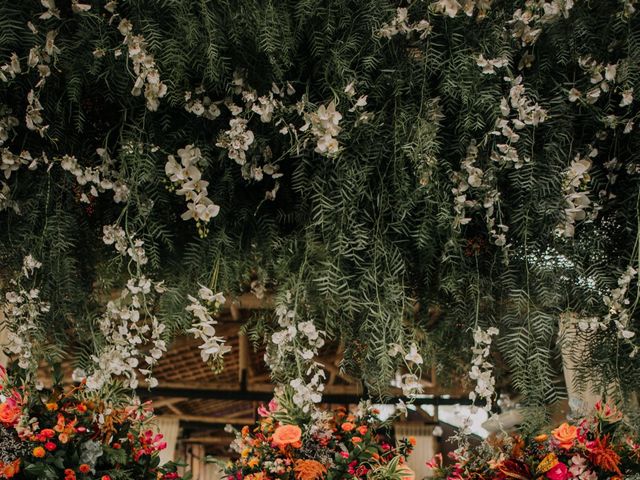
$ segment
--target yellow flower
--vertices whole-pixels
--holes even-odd
[[[46,454],[46,452],[44,448],[40,446],[34,448],[32,453],[34,457],[39,458],[43,458]]]
[[[251,468],[253,468],[260,464],[259,458],[253,457],[248,461],[248,466]]]

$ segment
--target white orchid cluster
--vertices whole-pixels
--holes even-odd
[[[132,239],[132,241],[128,238],[125,231],[117,224],[103,226],[103,243],[107,245],[113,245],[116,251],[122,255],[128,255],[133,262],[139,267],[149,263],[144,248],[144,241],[139,239]]]
[[[619,107],[627,107],[632,105],[634,100],[634,90],[632,86],[619,84],[618,71],[620,67],[620,62],[613,64],[604,64],[599,62],[588,56],[579,58],[579,64],[584,71],[589,75],[591,87],[583,92],[574,87],[568,92],[568,97],[571,102],[583,101],[587,104],[595,104],[603,94],[614,92],[620,95]],[[625,125],[623,131],[624,134],[628,134],[633,130],[634,124],[634,118],[622,119],[613,114],[603,117],[603,123],[609,128],[614,129],[623,121]]]
[[[469,223],[471,218],[468,214],[468,209],[484,209],[485,221],[489,233],[495,245],[502,247],[508,246],[506,235],[509,226],[496,222],[496,207],[499,201],[500,195],[495,185],[495,177],[491,171],[484,171],[476,165],[479,150],[474,140],[468,146],[466,158],[461,162],[461,171],[452,173],[455,186],[451,189],[454,196],[454,224],[456,228]],[[471,195],[472,189],[480,195],[482,201],[474,199]]]
[[[142,273],[142,266],[148,262],[144,249],[144,242],[139,239],[130,238],[119,225],[108,225],[103,227],[103,240],[105,244],[114,246],[117,252],[130,257],[135,266],[134,273],[117,299],[108,302],[104,313],[98,322],[104,343],[91,358],[93,363],[90,374],[83,371],[76,372],[78,376],[86,379],[87,389],[98,390],[115,378],[124,380],[129,388],[138,388],[140,374],[151,388],[158,384],[151,371],[168,348],[162,336],[166,327],[150,311],[157,294],[161,294],[166,290],[162,282],[154,282]]]
[[[384,38],[391,38],[397,34],[408,36],[415,32],[418,34],[420,39],[425,39],[431,32],[432,28],[429,22],[424,19],[413,23],[409,23],[408,18],[408,8],[397,8],[396,15],[389,23],[385,24],[378,30],[377,34]]]
[[[500,105],[501,117],[497,120],[496,129],[492,134],[499,137],[504,137],[504,142],[496,145],[497,150],[493,152],[491,158],[502,166],[512,164],[517,170],[530,161],[528,157],[520,158],[518,151],[514,146],[519,140],[520,136],[517,132],[528,126],[537,126],[545,121],[548,113],[536,103],[527,97],[525,88],[522,82],[522,75],[513,79],[505,78],[511,85],[508,98],[503,98]]]
[[[628,328],[631,320],[630,301],[627,296],[631,282],[637,277],[637,270],[629,266],[618,280],[618,287],[611,290],[610,295],[603,296],[603,300],[609,311],[604,318],[605,323],[615,325],[619,338],[624,339],[632,339],[636,334]]]
[[[36,169],[40,163],[48,165],[49,161],[44,153],[39,157],[34,158],[29,151],[24,150],[17,154],[12,153],[8,148],[0,148],[0,172],[7,181],[14,172],[25,166],[32,171]],[[8,184],[0,180],[0,212],[11,207],[16,213],[20,213],[19,204],[11,199],[11,190]]]
[[[200,98],[201,95],[205,93],[205,89],[201,86],[196,88],[194,92],[196,96],[190,91],[186,91],[184,96],[185,102],[185,110],[199,117],[205,118],[209,120],[213,120],[217,118],[221,115],[221,111],[219,107],[220,102],[214,102],[209,96],[204,95]]]
[[[474,402],[478,399],[485,400],[485,405],[483,408],[487,411],[491,410],[495,393],[495,379],[493,375],[493,364],[488,361],[490,354],[492,341],[492,337],[497,335],[500,331],[493,326],[484,331],[481,327],[477,327],[473,333],[474,345],[472,349],[473,356],[472,361],[472,366],[468,376],[475,382],[474,391],[469,393],[469,399]]]
[[[588,195],[589,191],[584,189],[590,180],[589,171],[592,165],[592,160],[598,153],[597,149],[591,148],[587,156],[576,155],[568,168],[564,174],[563,186],[564,198],[564,209],[562,219],[556,227],[556,234],[562,236],[569,238],[574,236],[576,222],[583,220],[587,217],[587,210],[592,203]]]
[[[632,344],[632,340],[636,335],[630,326],[633,309],[631,305],[631,301],[628,297],[630,286],[633,280],[637,278],[638,271],[629,265],[618,280],[617,287],[611,290],[608,295],[603,295],[603,302],[608,309],[608,313],[603,317],[595,317],[581,318],[578,322],[578,327],[581,331],[591,333],[608,330],[614,326],[618,338],[629,343],[633,348],[630,355],[633,359],[640,351],[640,346]]]
[[[129,279],[126,288],[122,290],[120,297],[107,303],[106,311],[99,321],[99,329],[107,343],[92,358],[94,364],[93,373],[87,376],[87,387],[91,390],[98,390],[113,378],[120,378],[125,380],[128,387],[133,389],[139,386],[138,374],[143,375],[151,388],[157,385],[157,380],[152,375],[152,369],[166,350],[166,342],[161,338],[166,326],[148,312],[149,297],[153,292],[160,293],[164,291],[163,286],[143,276]]]
[[[253,132],[247,128],[248,120],[243,118],[236,117],[229,120],[229,129],[223,132],[217,141],[216,146],[226,149],[229,157],[239,165],[244,165],[247,161],[247,157],[246,153],[253,142],[255,138]]]
[[[187,210],[180,216],[184,220],[195,219],[200,236],[206,236],[207,230],[205,225],[213,218],[219,214],[220,208],[208,196],[208,181],[202,179],[202,173],[198,167],[198,163],[203,159],[200,149],[191,144],[177,151],[180,162],[177,161],[174,155],[169,155],[164,171],[172,183],[177,187],[176,194],[185,197],[187,204]]]
[[[420,381],[421,375],[421,369],[424,361],[419,351],[416,343],[412,341],[407,352],[402,345],[395,343],[390,345],[389,356],[393,358],[402,357],[406,373],[397,372],[395,380],[392,382],[392,386],[402,389],[403,395],[410,398],[423,392],[423,386]]]
[[[2,148],[0,151],[0,170],[7,181],[11,176],[11,175],[23,166],[28,166],[28,170],[34,170],[37,168],[39,161],[45,161],[46,157],[43,156],[42,159],[37,158],[33,158],[30,152],[25,150],[21,151],[20,154],[14,154],[7,148]]]
[[[146,42],[143,36],[133,34],[133,25],[128,19],[122,18],[118,26],[118,30],[124,38],[123,42],[127,47],[129,57],[133,65],[133,70],[137,77],[131,92],[132,96],[139,96],[144,92],[147,110],[156,111],[159,106],[159,99],[165,96],[167,89],[166,85],[161,81],[159,73],[156,67],[154,56],[148,52]]]
[[[574,0],[526,0],[524,9],[518,8],[514,13],[512,19],[509,23],[512,28],[512,37],[519,40],[523,47],[535,44],[542,32],[544,24],[552,23],[562,18],[568,18],[570,10],[574,7]]]
[[[291,292],[287,292],[283,301],[276,306],[275,313],[279,328],[271,334],[264,361],[269,365],[275,377],[289,378],[289,384],[293,389],[295,402],[303,407],[305,412],[309,411],[312,404],[320,402],[324,391],[326,374],[321,363],[315,360],[325,343],[325,332],[318,330],[312,320],[298,321],[295,310],[290,307],[292,300]],[[295,359],[296,372],[292,379],[291,370],[292,357]]]
[[[638,0],[623,0],[623,15],[628,18],[636,12],[636,8],[635,6],[638,2]]]
[[[501,57],[493,59],[489,59],[485,58],[481,52],[476,59],[476,65],[482,69],[482,73],[486,75],[491,75],[496,74],[496,69],[507,67],[509,64],[509,59],[505,57]]]
[[[44,85],[51,72],[50,63],[61,50],[54,44],[58,33],[56,30],[51,30],[47,32],[45,39],[45,44],[42,46],[35,46],[31,48],[27,60],[27,64],[29,68],[36,68],[38,71],[40,79],[36,85],[36,89],[41,89]],[[29,23],[30,28],[34,34],[38,32],[33,24]]]
[[[11,115],[11,111],[3,106],[0,106],[0,147],[4,146],[4,143],[8,141],[12,133],[13,129],[19,125],[19,120],[15,116]]]
[[[352,81],[345,87],[344,92],[350,100],[352,104],[348,111],[351,113],[360,112],[355,124],[357,126],[361,124],[367,123],[373,119],[375,113],[366,111],[362,111],[367,104],[367,95],[359,95],[356,99],[355,81]]]
[[[208,287],[200,286],[197,298],[190,295],[188,297],[190,304],[185,309],[191,313],[194,319],[192,326],[187,332],[192,333],[194,337],[202,342],[200,346],[202,360],[212,368],[216,370],[221,368],[224,355],[232,349],[225,344],[225,339],[216,335],[215,326],[218,322],[212,317],[224,304],[226,300],[222,293],[218,293],[214,294]]]
[[[31,130],[36,131],[42,136],[48,127],[49,126],[43,125],[44,120],[42,114],[43,108],[34,90],[31,90],[28,94],[27,98],[28,102],[25,120],[27,128]]]
[[[39,80],[27,95],[27,104],[25,116],[25,124],[28,129],[36,131],[43,137],[49,126],[44,123],[43,108],[39,99],[40,93],[51,73],[50,65],[60,51],[55,42],[58,32],[57,30],[50,30],[46,33],[44,45],[37,45],[31,48],[27,60],[27,70],[23,70],[19,58],[15,52],[11,54],[9,62],[0,67],[0,81],[7,82],[20,74],[25,74],[35,68],[39,76]],[[59,10],[55,5],[55,0],[41,0],[41,3],[47,10],[40,15],[39,19],[46,20],[54,17],[60,19]],[[89,5],[81,4],[76,0],[72,0],[72,10],[75,12],[88,10]],[[37,27],[30,21],[26,23],[33,35],[39,34]]]
[[[33,68],[37,69],[39,76],[39,80],[36,84],[34,89],[30,90],[27,96],[27,105],[25,119],[25,123],[28,129],[36,131],[43,137],[49,125],[44,125],[44,119],[42,114],[43,108],[39,100],[40,92],[51,72],[50,64],[55,56],[60,50],[55,44],[55,39],[58,32],[54,29],[47,32],[45,39],[45,44],[41,46],[35,46],[31,48],[27,60],[28,71],[23,71],[21,65],[20,60],[16,53],[12,53],[9,63],[0,66],[0,80],[7,82],[22,73],[26,73]],[[33,34],[37,34],[39,30],[29,21],[28,25]],[[42,0],[43,5],[55,5],[52,0]]]
[[[9,62],[1,66],[0,67],[0,78],[3,82],[7,82],[11,79],[15,79],[16,75],[21,73],[22,71],[19,59],[15,52],[10,55]]]
[[[274,84],[268,95],[258,96],[257,91],[248,85],[240,71],[235,71],[232,83],[234,93],[242,97],[243,106],[237,105],[232,98],[225,98],[224,103],[233,117],[229,122],[229,129],[222,134],[218,139],[216,146],[226,149],[230,158],[243,167],[247,162],[247,152],[255,139],[253,132],[247,127],[249,119],[239,116],[243,113],[249,114],[254,113],[258,114],[262,123],[268,123],[272,121],[274,111],[281,107],[282,103],[275,97],[275,92],[283,96],[284,92]],[[294,91],[291,86],[291,95]]]
[[[452,18],[456,16],[460,11],[468,16],[472,16],[477,9],[478,13],[478,18],[480,19],[484,18],[491,7],[493,0],[462,0],[462,3],[456,0],[438,0],[431,4],[431,8],[438,13],[442,13]]]
[[[66,171],[70,172],[75,178],[79,186],[88,189],[80,194],[80,201],[84,203],[90,203],[92,198],[98,197],[100,193],[107,191],[113,191],[113,198],[116,203],[125,203],[129,197],[129,187],[121,180],[116,178],[116,173],[110,170],[112,162],[107,151],[103,148],[98,148],[96,152],[103,162],[99,167],[85,167],[81,166],[75,156],[65,155],[59,159],[61,168]]]
[[[341,130],[339,124],[343,114],[336,110],[335,102],[331,101],[328,106],[321,105],[315,112],[304,113],[305,124],[299,129],[304,132],[310,129],[311,133],[315,139],[316,143],[315,151],[320,154],[329,156],[337,154],[339,150],[339,145],[337,137]]]
[[[31,255],[27,255],[23,260],[23,266],[20,274],[17,279],[12,279],[10,282],[14,289],[5,293],[5,301],[2,305],[2,312],[4,316],[7,330],[7,344],[3,346],[7,351],[16,356],[19,366],[29,372],[34,373],[38,367],[38,358],[34,351],[34,345],[38,342],[41,335],[41,330],[38,320],[40,316],[50,311],[50,305],[40,299],[40,291],[36,288],[29,288],[22,285],[23,280],[31,280],[33,273],[43,265]]]

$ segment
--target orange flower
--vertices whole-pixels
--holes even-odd
[[[417,441],[415,437],[411,436],[408,439],[409,443],[413,446],[416,446]]]
[[[357,432],[358,430],[359,434],[365,436],[368,431],[368,427],[365,425],[361,425],[363,426],[358,427]]]
[[[272,442],[279,446],[283,446],[297,444],[301,439],[301,430],[298,426],[292,425],[283,425],[275,429],[272,439]]]
[[[79,471],[82,473],[88,473],[91,471],[91,467],[87,464],[81,464],[79,467]]]
[[[547,440],[548,439],[548,435],[546,434],[541,434],[534,437],[534,441],[541,443]]]
[[[21,409],[19,404],[13,399],[9,398],[4,403],[0,404],[0,422],[6,426],[12,426],[16,424],[21,414]]]
[[[352,443],[357,444],[363,441],[362,440],[360,437],[356,436],[355,436],[351,438]]]
[[[319,480],[323,479],[326,472],[327,471],[325,466],[319,462],[315,460],[306,460],[300,459],[295,462],[294,470],[295,474],[296,480]]]
[[[355,427],[354,423],[346,422],[341,425],[341,429],[346,432],[352,431]]]
[[[43,458],[46,454],[46,452],[44,448],[40,446],[36,447],[35,447],[32,452],[33,456],[37,458]]]
[[[0,461],[0,478],[4,478],[8,479],[12,478],[19,473],[20,469],[20,459],[17,459],[12,462],[7,464],[3,464]]]
[[[551,432],[556,440],[557,440],[560,447],[566,450],[568,450],[572,447],[573,443],[576,438],[577,434],[577,427],[572,426],[565,422]]]
[[[51,402],[46,404],[46,408],[50,411],[53,411],[58,410],[58,404],[54,402]]]

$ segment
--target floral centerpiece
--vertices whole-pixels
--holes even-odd
[[[595,408],[595,413],[572,424],[564,423],[551,431],[530,437],[515,435],[487,440],[476,448],[462,447],[450,455],[455,462],[450,466],[444,466],[441,453],[427,464],[433,469],[435,478],[451,480],[476,479],[480,480],[489,479],[504,480],[508,479],[573,480],[630,479],[640,474],[640,444],[637,437],[637,432],[625,431],[622,413],[617,408],[599,402]]]
[[[113,480],[127,479],[146,480],[173,480],[182,478],[176,471],[176,463],[160,467],[159,452],[166,447],[163,437],[152,429],[153,413],[150,405],[132,401],[127,404],[105,401],[87,393],[84,384],[67,391],[57,386],[49,390],[28,388],[12,384],[4,369],[0,366],[0,479]]]
[[[379,412],[368,403],[361,403],[355,412],[349,412],[342,408],[327,412],[318,408],[303,409],[293,401],[293,392],[289,389],[279,392],[269,405],[260,407],[258,411],[260,419],[253,427],[246,426],[237,432],[232,447],[239,457],[224,467],[229,480],[267,480],[271,479],[306,480],[368,479],[389,480],[414,480],[414,474],[404,461],[410,453],[415,442],[412,438],[399,440],[395,445],[384,432],[390,422],[382,422],[378,417]]]

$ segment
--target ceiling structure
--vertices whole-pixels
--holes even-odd
[[[240,427],[254,422],[257,408],[262,403],[266,403],[272,398],[274,386],[271,382],[269,370],[264,361],[264,349],[255,347],[241,331],[241,327],[250,316],[260,310],[271,310],[273,306],[269,298],[258,299],[250,292],[228,302],[228,306],[219,313],[217,333],[224,337],[231,350],[225,357],[224,368],[218,372],[202,361],[198,341],[191,337],[183,336],[176,339],[154,369],[154,375],[160,384],[152,390],[142,388],[137,392],[143,399],[152,399],[157,415],[180,419],[182,431],[181,440],[185,444],[196,443],[207,446],[207,450],[215,452],[228,446],[233,436],[224,432],[224,426],[230,424]],[[342,353],[339,345],[327,345],[318,361],[324,364],[327,374],[327,382],[323,400],[328,405],[347,405],[356,403],[366,395],[361,382],[341,372],[340,367]],[[423,377],[424,396],[415,400],[415,403],[441,405],[468,403],[466,390],[461,386],[443,388],[438,385],[434,370],[429,370]],[[401,390],[391,389],[392,401],[402,398]],[[434,421],[421,409],[417,409],[426,421]]]

